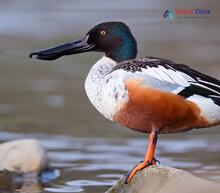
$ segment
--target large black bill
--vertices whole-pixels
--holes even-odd
[[[62,56],[67,55],[80,53],[88,51],[90,51],[95,47],[92,43],[91,45],[87,43],[86,38],[85,36],[84,38],[71,42],[65,44],[59,45],[61,46],[54,47],[47,49],[42,50],[35,52],[33,52],[29,55],[31,59],[33,55],[35,55],[37,59],[44,60],[54,60]]]

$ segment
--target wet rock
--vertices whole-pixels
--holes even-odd
[[[44,147],[38,140],[30,139],[24,139],[22,140],[15,140],[7,142],[0,144],[0,171],[6,170],[12,172],[22,173],[35,172],[39,173],[41,172],[48,167],[48,159],[46,151]]]
[[[175,192],[184,193],[220,193],[220,184],[216,183],[194,176],[188,172],[181,170],[173,168],[160,166],[150,166],[137,173],[129,184],[124,184],[125,177],[121,178],[113,187],[109,189],[106,193],[177,193]]]

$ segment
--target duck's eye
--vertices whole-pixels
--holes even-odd
[[[102,36],[106,34],[106,32],[107,31],[103,30],[101,31],[100,32],[100,33]]]

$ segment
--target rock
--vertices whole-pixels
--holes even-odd
[[[150,166],[137,173],[129,184],[124,184],[125,177],[121,178],[113,187],[109,189],[106,193],[177,193],[175,192],[184,193],[220,193],[220,184],[216,183],[194,176],[188,172],[181,170],[173,168],[160,166]]]
[[[46,151],[44,147],[38,140],[30,139],[24,139],[22,140],[15,140],[7,142],[0,144],[0,170],[5,170],[13,172],[22,173],[35,172],[40,173],[45,169],[48,167],[48,159]]]

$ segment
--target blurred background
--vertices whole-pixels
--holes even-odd
[[[53,0],[0,0],[0,120],[0,141],[18,138],[34,137],[42,140],[49,151],[49,155],[52,161],[52,166],[61,170],[61,177],[56,180],[47,191],[56,191],[56,188],[62,188],[67,192],[78,192],[86,190],[90,192],[102,192],[134,164],[142,159],[145,151],[146,136],[114,124],[102,117],[89,102],[84,91],[84,82],[90,67],[103,55],[99,53],[90,53],[64,57],[54,61],[41,61],[29,58],[30,52],[49,47],[81,37],[91,28],[98,23],[106,21],[123,21],[130,27],[138,42],[139,57],[148,56],[155,56],[169,59],[186,64],[200,71],[220,79],[220,22],[219,1],[210,0],[190,1],[150,1],[142,0],[136,1],[128,0],[106,1],[96,0],[92,2],[88,0],[75,1],[67,0],[63,1]],[[161,136],[158,145],[158,156],[162,164],[181,168],[203,177],[213,179],[220,182],[220,164],[219,147],[220,127],[188,132],[183,134],[167,135]],[[164,18],[163,14],[166,9],[176,9],[192,8],[211,9],[211,14],[206,18]]]

